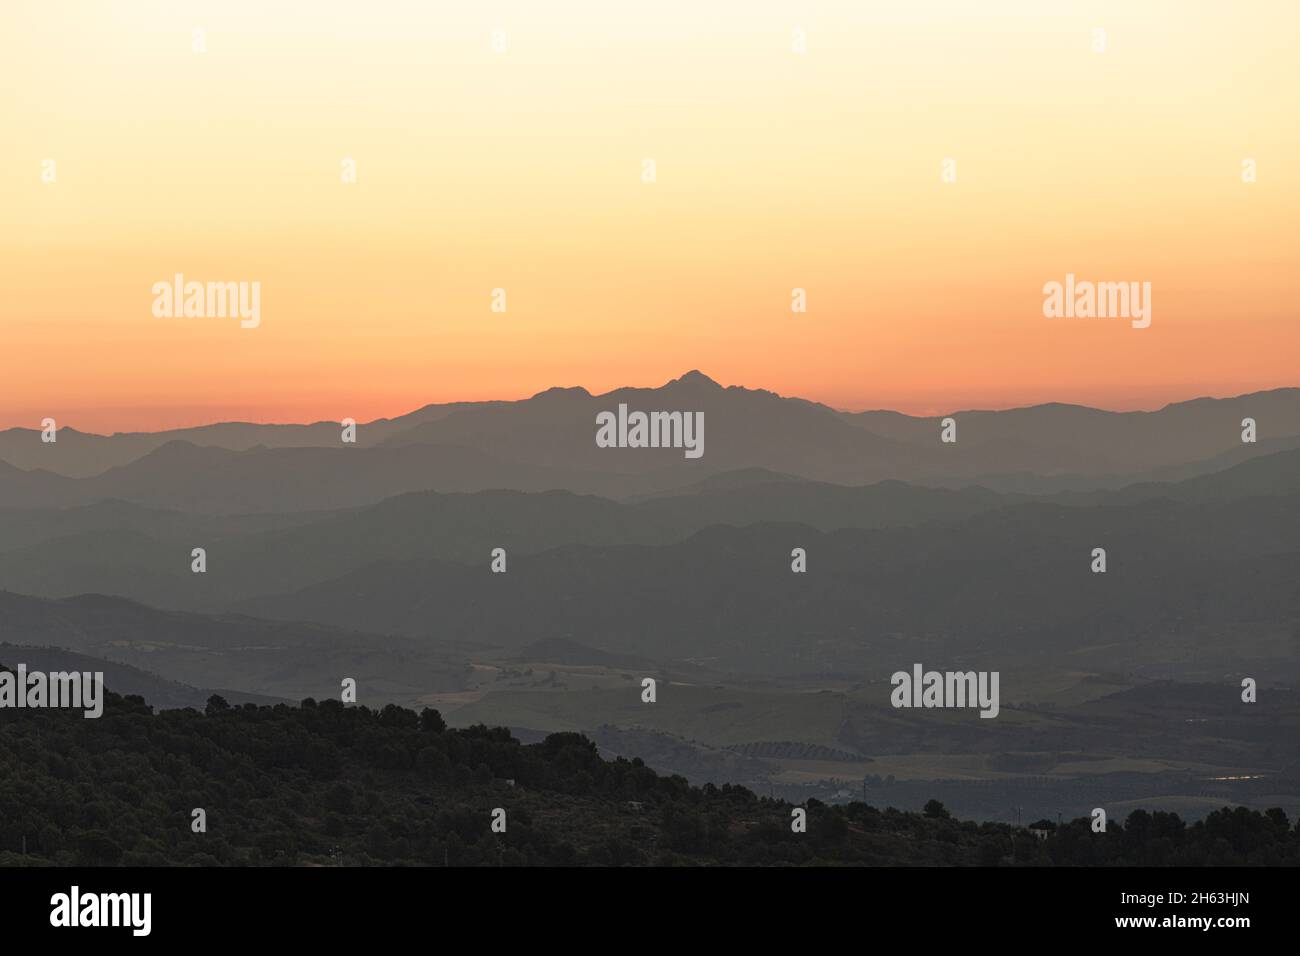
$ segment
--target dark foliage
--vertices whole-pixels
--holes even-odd
[[[436,710],[378,709],[307,700],[299,707],[234,706],[214,695],[205,710],[154,711],[140,698],[108,694],[102,719],[84,720],[78,711],[0,711],[0,865],[542,865],[734,864],[743,865],[1270,864],[1297,863],[1300,835],[1280,810],[1223,809],[1190,826],[1173,814],[1137,811],[1102,835],[1092,832],[1086,819],[1067,822],[1043,841],[1006,825],[956,821],[935,801],[921,815],[857,803],[834,807],[810,799],[806,833],[791,832],[791,806],[733,786],[692,788],[681,776],[661,777],[638,760],[604,760],[585,736],[561,733],[524,747],[503,728],[448,729]],[[500,806],[507,813],[507,832],[491,832],[492,811]],[[207,833],[191,831],[193,809],[206,811]]]

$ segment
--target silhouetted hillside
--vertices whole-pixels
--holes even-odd
[[[515,557],[569,545],[671,544],[715,523],[748,524],[760,521],[800,521],[823,529],[884,527],[967,517],[1015,500],[978,489],[954,491],[890,483],[854,488],[803,481],[782,481],[648,499],[634,505],[564,492],[489,491],[472,494],[415,493],[399,495],[372,506],[331,513],[210,516],[148,509],[118,501],[60,511],[0,512],[0,587],[17,592],[59,597],[90,592],[121,594],[153,605],[213,611],[257,595],[306,587],[354,572],[375,561],[431,558],[482,566],[496,547]],[[197,545],[207,549],[209,573],[192,574],[190,551]]]
[[[109,694],[103,718],[88,721],[69,711],[13,711],[0,726],[0,865],[259,865],[568,865],[829,864],[910,865],[1295,863],[1300,839],[1281,811],[1224,810],[1188,827],[1174,814],[1137,812],[1098,835],[1082,820],[1072,821],[1044,841],[1004,825],[956,822],[937,801],[917,815],[855,803],[836,808],[809,801],[805,833],[792,832],[792,807],[737,786],[693,788],[680,777],[661,777],[637,760],[602,761],[591,741],[574,734],[553,734],[537,745],[522,746],[502,729],[447,730],[437,711],[346,707],[334,701],[236,709],[215,695],[204,709],[154,712],[141,698]],[[504,811],[505,832],[491,829],[495,812]],[[203,810],[204,832],[194,832],[195,810]]]
[[[963,521],[914,527],[824,532],[802,525],[765,524],[709,528],[681,542],[660,546],[569,546],[513,559],[507,574],[437,560],[381,561],[326,583],[237,605],[248,614],[287,620],[313,620],[407,635],[522,644],[545,637],[565,637],[602,650],[662,658],[709,658],[741,673],[828,673],[860,670],[867,661],[911,662],[922,645],[928,653],[974,655],[996,669],[1009,659],[1129,664],[1181,647],[1174,660],[1193,650],[1205,662],[1232,658],[1238,667],[1267,653],[1242,628],[1248,624],[1290,641],[1300,617],[1300,495],[1189,505],[1164,500],[1087,508],[1032,502],[989,511]],[[1107,573],[1091,573],[1093,548],[1107,549]],[[793,548],[807,550],[807,573],[791,573]]]
[[[233,687],[249,694],[282,699],[337,693],[342,676],[357,678],[388,699],[411,699],[431,692],[460,688],[467,666],[452,645],[435,646],[396,637],[307,623],[269,622],[237,615],[212,616],[159,610],[122,598],[90,594],[54,601],[0,591],[0,642],[68,650],[135,667],[193,687]]]
[[[716,524],[799,523],[821,530],[915,528],[910,537],[921,540],[934,533],[921,526],[955,524],[996,511],[981,527],[999,524],[1017,514],[1007,505],[1032,510],[1040,503],[1026,496],[999,494],[977,487],[954,490],[888,482],[852,487],[743,472],[724,475],[683,492],[624,502],[563,492],[409,493],[361,508],[324,512],[216,516],[146,508],[117,500],[70,509],[0,512],[0,589],[54,597],[93,592],[119,594],[156,606],[216,612],[253,597],[313,587],[363,570],[374,562],[436,560],[483,567],[494,548],[505,548],[512,559],[570,545],[670,545]],[[1217,508],[1216,502],[1290,494],[1300,486],[1300,450],[1255,457],[1223,471],[1175,483],[1142,483],[1107,492],[1063,493],[1047,501],[1100,509],[1162,499]],[[1242,510],[1233,537],[1263,543],[1277,538],[1271,505]],[[207,549],[210,570],[202,576],[190,572],[190,552],[196,545]],[[1194,529],[1156,525],[1156,544]],[[1102,512],[1101,526],[1123,527],[1112,512]],[[1189,524],[1201,521],[1187,511]]]

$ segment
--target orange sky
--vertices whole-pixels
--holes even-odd
[[[90,431],[151,429],[233,418],[272,421],[393,415],[435,400],[523,397],[553,385],[655,385],[697,367],[719,380],[818,399],[841,408],[888,407],[921,412],[1063,400],[1123,409],[1300,383],[1300,322],[1293,288],[1300,269],[1300,56],[1300,5],[1293,2],[778,2],[538,3],[138,2],[118,4],[9,0],[0,5],[0,96],[1,426],[36,426],[45,415]],[[1122,319],[1044,319],[1042,285],[1070,272],[1082,279],[1151,282],[1154,322],[1140,331]],[[180,271],[189,279],[261,282],[261,326],[247,330],[230,318],[154,318],[152,286]],[[807,289],[808,313],[790,314],[791,288]],[[339,181],[343,158],[356,159],[357,183]],[[506,289],[508,312],[490,311],[492,289]],[[1258,182],[1242,183],[1242,159],[1257,161]],[[941,162],[956,159],[957,182],[941,182]],[[657,182],[641,182],[643,158],[656,160]],[[1107,51],[1092,52],[1093,28],[1106,29]],[[807,54],[791,51],[794,29],[806,31]],[[204,29],[207,53],[192,51],[194,29]],[[505,30],[506,52],[493,52],[492,30]],[[55,159],[56,181],[42,182],[43,160]]]

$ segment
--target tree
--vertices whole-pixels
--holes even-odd
[[[425,707],[420,714],[420,729],[427,733],[443,733],[446,729],[446,723],[438,710]]]
[[[104,832],[97,830],[91,830],[81,834],[77,841],[78,848],[83,861],[92,865],[107,864],[114,864],[120,859],[123,853],[122,847]]]
[[[933,819],[950,819],[950,814],[941,802],[932,798],[925,805],[923,809],[923,814],[926,818]]]

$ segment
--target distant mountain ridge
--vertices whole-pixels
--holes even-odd
[[[1300,488],[1299,449],[1252,458],[1218,472],[1174,483],[1137,483],[1118,489],[1035,496],[1000,493],[976,486],[960,489],[916,486],[892,480],[853,488],[753,470],[723,473],[677,492],[622,501],[564,491],[411,492],[358,508],[312,512],[210,515],[110,501],[76,508],[0,511],[0,589],[54,598],[89,592],[120,594],[156,607],[213,612],[265,594],[291,592],[345,576],[377,562],[433,560],[482,568],[494,548],[504,548],[512,560],[568,546],[668,546],[716,525],[792,524],[827,532],[953,525],[992,512],[1039,503],[1080,507],[1115,507],[1155,500],[1223,505],[1243,498],[1294,495]],[[190,551],[197,545],[205,548],[210,571],[200,576],[190,571]]]
[[[1300,444],[1300,388],[1281,388],[1222,399],[1198,398],[1149,412],[1114,412],[1056,403],[997,411],[972,410],[925,418],[887,411],[841,412],[821,404],[760,389],[723,385],[694,370],[655,388],[623,387],[597,396],[580,387],[546,389],[525,400],[431,404],[405,415],[358,425],[356,446],[342,444],[339,423],[292,425],[225,423],[154,433],[121,433],[102,437],[62,427],[55,443],[42,443],[38,429],[0,431],[0,507],[71,506],[109,497],[214,512],[301,510],[359,505],[410,490],[559,489],[617,497],[652,494],[698,483],[722,472],[761,470],[837,484],[858,485],[888,479],[951,486],[979,483],[1008,491],[1084,490],[1165,470],[1169,477],[1187,477],[1213,468],[1212,462]],[[594,416],[622,404],[633,410],[695,411],[705,414],[704,455],[691,462],[671,448],[598,448]],[[1241,420],[1256,420],[1259,445],[1241,443]],[[941,420],[948,416],[957,422],[957,442],[940,443]],[[343,454],[359,457],[348,472]]]

